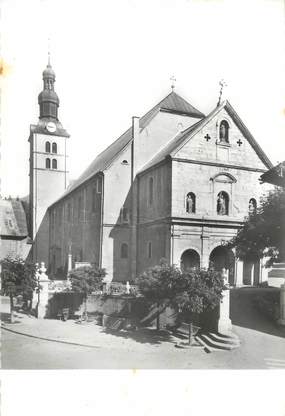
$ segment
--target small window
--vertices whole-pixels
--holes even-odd
[[[128,161],[127,160],[123,160],[122,163],[124,165],[128,165]]]
[[[220,143],[229,143],[229,125],[227,121],[225,120],[223,120],[220,124],[219,131],[219,135]]]
[[[126,208],[124,207],[121,211],[121,222],[126,223],[130,222],[129,221],[129,213],[128,208]]]
[[[150,259],[152,256],[152,242],[148,242],[147,250],[148,258]]]
[[[96,210],[96,189],[94,189],[96,188],[92,189],[92,212],[94,213]]]
[[[96,183],[96,189],[97,193],[101,194],[102,192],[102,182],[101,178],[97,178]]]
[[[51,168],[51,162],[49,158],[46,158],[46,168],[49,169]]]
[[[223,191],[222,191],[218,194],[217,199],[217,214],[220,215],[228,215],[229,213],[229,197],[227,193]]]
[[[71,203],[68,203],[67,208],[67,220],[70,221],[71,221]]]
[[[191,192],[187,194],[186,199],[186,212],[189,213],[195,213],[196,211],[196,197],[194,193]]]
[[[124,242],[121,246],[121,258],[125,258],[124,259],[128,258],[128,245],[125,243]]]
[[[52,159],[52,169],[57,169],[57,160],[56,159]]]
[[[52,153],[57,154],[57,143],[53,142],[52,145]]]
[[[51,146],[49,141],[48,140],[45,144],[45,152],[50,153]]]
[[[255,214],[257,209],[257,203],[255,199],[253,198],[252,197],[249,201],[249,205],[248,210],[250,215]]]
[[[149,205],[151,206],[153,203],[153,179],[151,176],[149,179]]]
[[[82,204],[82,198],[83,197],[79,196],[78,201],[78,218],[81,218]]]

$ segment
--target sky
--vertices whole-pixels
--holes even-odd
[[[1,196],[24,196],[28,194],[29,147],[28,142],[30,124],[36,123],[39,115],[37,97],[42,88],[42,72],[47,63],[48,48],[51,54],[51,63],[56,73],[55,89],[60,99],[59,118],[65,128],[71,135],[68,146],[70,178],[75,179],[101,151],[110,144],[130,126],[132,115],[141,116],[171,91],[171,75],[177,79],[175,91],[201,111],[207,114],[216,106],[219,92],[219,81],[224,78],[227,83],[224,98],[228,99],[260,145],[274,164],[285,159],[285,8],[283,0],[143,0],[80,0],[1,0],[1,50],[2,62],[1,91]]]

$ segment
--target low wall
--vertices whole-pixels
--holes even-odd
[[[148,301],[142,297],[137,297],[129,295],[109,295],[93,294],[88,296],[87,301],[87,311],[89,315],[95,315],[99,314],[109,317],[127,318],[133,321],[137,326],[148,326],[155,325],[158,314],[161,328],[177,326],[178,320],[178,314],[176,310],[171,307],[158,307],[156,303]],[[46,317],[55,319],[63,308],[69,308],[70,316],[83,310],[83,298],[82,294],[71,292],[62,292],[60,293],[53,293],[49,295],[49,299]],[[195,324],[208,329],[215,329],[217,324],[218,316],[218,307],[216,310],[207,312],[195,318]],[[187,321],[186,315],[183,320]]]

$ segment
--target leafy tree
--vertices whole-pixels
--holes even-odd
[[[170,305],[179,309],[181,312],[190,314],[190,321],[193,313],[200,313],[207,309],[216,307],[219,303],[222,297],[222,291],[224,287],[224,283],[221,275],[213,270],[195,270],[187,271],[182,273],[178,267],[169,265],[164,260],[159,265],[149,269],[138,278],[137,282],[140,291],[147,299],[154,300],[158,303],[158,307]],[[159,319],[156,326],[159,330]]]
[[[69,278],[71,282],[72,290],[75,292],[82,293],[84,302],[84,315],[87,316],[87,296],[93,292],[102,288],[103,279],[106,275],[105,269],[101,269],[96,265],[91,266],[86,266],[71,270],[69,273]]]
[[[14,297],[20,294],[27,297],[31,297],[34,290],[38,285],[38,282],[36,276],[36,265],[32,263],[27,262],[19,256],[14,257],[10,256],[6,256],[2,261],[2,293],[10,298],[11,323],[15,322],[14,321]]]
[[[178,291],[178,286],[179,288],[183,284],[181,272],[176,266],[172,266],[168,265],[166,261],[162,259],[159,265],[153,267],[144,272],[136,281],[140,292],[144,295],[146,299],[157,303],[158,312],[157,317],[157,329],[160,329],[159,315],[165,308],[169,304],[174,303],[174,299]]]
[[[244,225],[230,243],[230,247],[236,247],[237,256],[242,259],[246,258],[249,255],[256,255],[260,258],[264,256],[269,257],[268,266],[270,266],[273,262],[284,261],[285,257],[285,189],[280,188],[276,188],[265,195],[263,195],[260,201],[260,205],[256,211],[248,216]]]

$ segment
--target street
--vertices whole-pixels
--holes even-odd
[[[43,331],[48,331],[48,325],[57,326],[68,333],[68,327],[73,331],[81,331],[80,339],[94,336],[94,347],[82,346],[44,340],[14,333],[4,329],[2,331],[2,369],[124,369],[128,368],[139,369],[261,369],[285,369],[285,329],[274,324],[258,314],[251,306],[251,299],[256,289],[234,289],[232,296],[231,316],[233,324],[233,330],[239,337],[241,341],[240,348],[230,351],[215,351],[211,353],[207,353],[201,348],[192,347],[179,350],[171,340],[162,338],[155,342],[147,337],[143,338],[140,333],[136,333],[130,338],[121,333],[115,334],[109,334],[95,326],[91,327],[79,327],[71,322],[66,323],[46,320],[42,321]],[[21,323],[18,327],[5,325],[9,329],[19,330]],[[95,340],[98,340],[97,347]],[[33,321],[38,324],[38,320]]]

